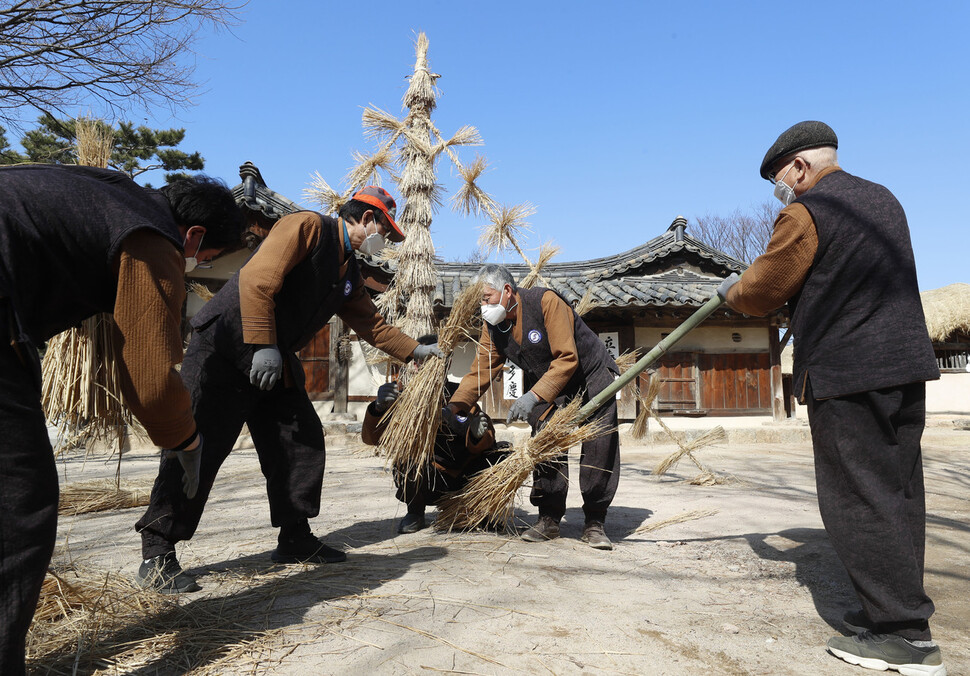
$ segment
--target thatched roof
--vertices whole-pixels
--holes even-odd
[[[930,339],[936,342],[947,342],[954,332],[959,331],[970,334],[970,284],[962,283],[955,283],[944,287],[920,293]]]

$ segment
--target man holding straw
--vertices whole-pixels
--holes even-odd
[[[455,412],[448,407],[441,409],[441,418],[434,439],[434,451],[427,464],[420,472],[409,472],[395,466],[394,478],[397,499],[405,504],[407,512],[398,525],[398,534],[412,534],[428,526],[425,514],[426,506],[436,504],[444,495],[463,489],[470,477],[504,459],[507,455],[508,442],[496,442],[494,427],[490,417],[476,406],[467,415]],[[398,381],[391,381],[380,386],[374,401],[367,406],[362,426],[361,436],[363,443],[375,446],[379,444],[394,411],[387,413],[390,406],[398,399],[400,392]],[[433,342],[435,336],[423,336],[419,342]],[[456,386],[446,382],[445,386],[453,392]]]
[[[477,278],[483,282],[482,313],[485,322],[474,362],[448,405],[455,411],[468,411],[489,388],[493,379],[501,373],[506,359],[522,368],[527,391],[511,405],[506,422],[528,420],[535,434],[555,409],[581,393],[586,402],[613,382],[619,368],[602,342],[557,292],[543,288],[519,289],[507,268],[489,263],[480,269]],[[618,485],[620,462],[616,401],[612,398],[588,419],[605,421],[611,432],[581,444],[580,481],[585,519],[582,540],[594,548],[608,550],[614,548],[604,529],[605,519]],[[538,465],[534,473],[530,502],[538,507],[539,519],[520,536],[531,543],[559,538],[561,520],[565,513],[568,484],[567,448],[558,461]]]
[[[192,318],[194,332],[180,373],[192,397],[193,410],[207,445],[202,456],[198,493],[188,497],[179,488],[183,468],[163,457],[146,514],[135,524],[142,537],[143,560],[137,578],[140,585],[168,593],[196,591],[200,586],[178,566],[174,545],[194,535],[219,468],[228,456],[244,424],[248,425],[267,485],[272,524],[280,529],[277,548],[271,557],[278,563],[345,561],[346,554],[323,543],[313,535],[307,520],[318,515],[326,459],[323,428],[304,388],[304,373],[296,354],[336,314],[369,343],[401,361],[442,355],[436,344],[422,345],[384,321],[365,289],[354,251],[375,255],[385,244],[385,237],[398,243],[406,237],[395,222],[395,201],[382,187],[366,186],[340,208],[338,219],[307,211],[287,215],[278,221],[246,265]]]
[[[24,643],[55,543],[58,501],[58,478],[41,404],[41,368],[36,345],[98,313],[113,313],[121,360],[117,365],[126,404],[144,426],[153,442],[174,452],[191,476],[203,442],[193,418],[189,397],[175,368],[182,358],[181,311],[185,296],[184,271],[241,242],[243,219],[229,190],[220,182],[201,176],[179,179],[159,190],[143,189],[122,173],[89,166],[17,165],[0,169],[0,324],[5,338],[0,343],[0,660],[2,675],[25,673]]]
[[[804,121],[783,132],[767,152],[760,168],[761,176],[775,184],[774,195],[787,206],[779,212],[766,253],[756,259],[736,284],[729,277],[718,291],[732,308],[753,315],[763,315],[788,301],[795,344],[794,389],[807,408],[812,433],[820,514],[834,547],[849,574],[862,608],[846,615],[843,623],[854,636],[830,638],[827,649],[839,658],[866,668],[944,676],[941,651],[932,640],[928,621],[935,606],[924,590],[925,504],[920,441],[925,421],[925,381],[940,377],[923,314],[907,218],[899,202],[887,188],[849,174],[838,167],[836,132],[820,121]]]

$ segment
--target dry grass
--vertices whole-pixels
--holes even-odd
[[[635,421],[631,429],[631,436],[635,439],[641,439],[645,437],[648,429],[648,422],[652,413],[655,414],[652,408],[653,403],[658,395],[662,384],[659,376],[656,372],[650,375],[648,389],[646,393],[637,392],[637,396],[639,408]]]
[[[932,341],[945,342],[954,332],[959,331],[970,334],[970,284],[962,283],[955,283],[941,288],[925,291],[920,294],[929,335]]]
[[[434,524],[436,529],[445,531],[471,529],[489,522],[510,522],[516,492],[531,475],[535,468],[541,464],[561,458],[570,448],[610,432],[608,424],[598,420],[577,426],[576,418],[581,405],[581,398],[577,397],[566,406],[556,411],[543,428],[523,445],[513,447],[507,458],[472,477],[462,491],[448,495],[438,504],[439,512]]]
[[[723,427],[718,426],[687,442],[681,442],[657,415],[657,420],[669,435],[678,445],[679,449],[661,461],[653,471],[654,475],[661,476],[672,468],[685,456],[693,462],[702,473],[713,476],[713,472],[698,461],[692,452],[707,446],[724,441],[727,437]]]
[[[200,298],[203,302],[207,302],[214,297],[215,293],[204,284],[193,281],[188,284],[187,288],[189,292],[193,293]]]
[[[477,283],[467,287],[456,297],[450,314],[439,334],[438,346],[446,355],[445,359],[430,357],[409,379],[400,396],[387,411],[388,422],[379,444],[380,451],[387,459],[388,464],[406,474],[419,478],[432,458],[434,450],[434,440],[440,425],[442,407],[445,403],[444,386],[448,360],[455,347],[463,340],[467,339],[472,329],[472,319],[479,308],[483,284]]]
[[[669,518],[644,524],[631,531],[630,534],[638,534],[656,531],[671,525],[682,523],[712,516],[717,514],[719,510],[710,509],[705,510],[694,510],[685,512]]]
[[[113,479],[72,483],[60,488],[58,514],[71,515],[144,506],[148,504],[153,482],[120,482]]]
[[[534,287],[542,278],[540,273],[547,263],[561,251],[559,247],[550,242],[546,242],[540,248],[538,259],[527,275],[518,286],[527,289]]]
[[[594,298],[592,286],[588,286],[583,296],[576,306],[575,311],[578,315],[582,317],[598,305]]]

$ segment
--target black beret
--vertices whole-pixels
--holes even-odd
[[[760,175],[768,181],[768,176],[776,162],[786,156],[810,148],[825,146],[838,147],[838,139],[831,127],[821,121],[803,121],[794,125],[782,133],[766,153],[760,168]]]

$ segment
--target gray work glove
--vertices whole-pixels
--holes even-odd
[[[178,451],[174,450],[165,451],[169,457],[175,456],[182,466],[183,470],[182,486],[184,494],[190,499],[194,498],[197,492],[199,484],[202,451],[203,447],[203,439],[200,433],[198,437],[199,443],[195,449]]]
[[[281,376],[283,359],[280,351],[276,345],[269,345],[258,350],[254,353],[250,375],[250,383],[262,390],[270,390],[276,383]]]
[[[399,396],[400,392],[396,382],[390,382],[382,385],[378,388],[377,395],[374,404],[375,409],[379,413],[384,413]]]
[[[512,405],[509,410],[506,421],[508,423],[518,420],[528,420],[528,415],[539,402],[539,397],[530,391],[518,398]]]
[[[717,289],[717,293],[722,300],[726,300],[728,290],[741,278],[737,273],[733,273],[724,279]]]
[[[413,351],[411,356],[417,361],[422,361],[433,355],[443,359],[445,356],[438,346],[437,342],[430,345],[418,345]]]
[[[488,422],[484,413],[480,412],[471,419],[469,426],[469,430],[471,437],[477,441],[481,439],[488,430]]]

